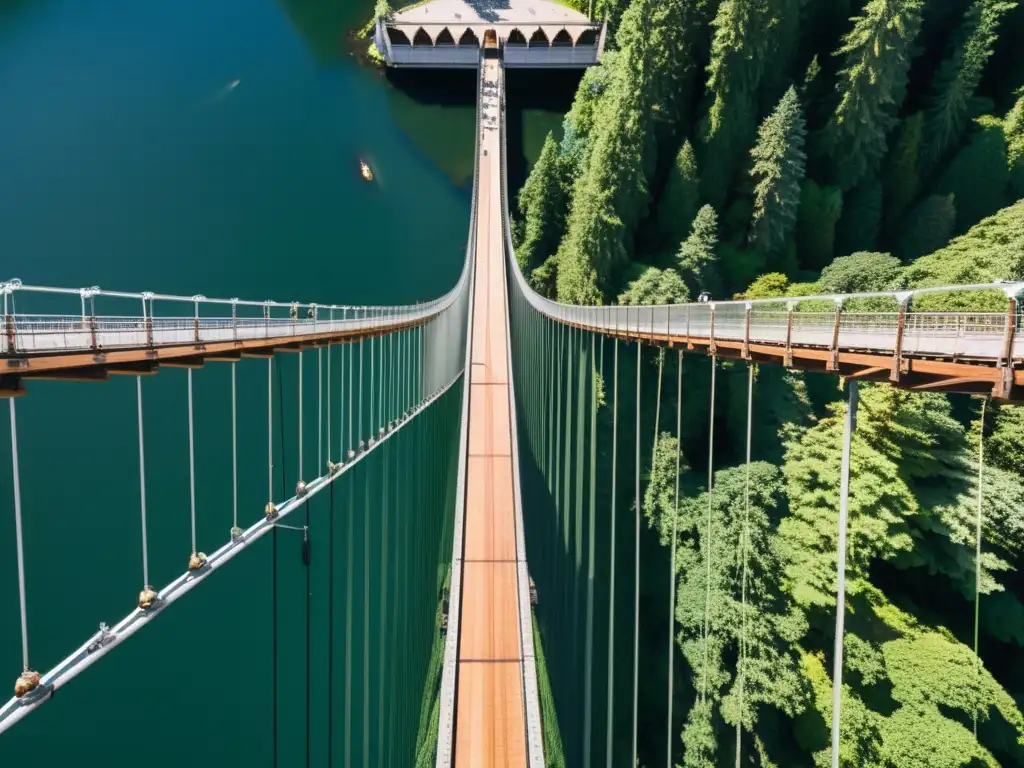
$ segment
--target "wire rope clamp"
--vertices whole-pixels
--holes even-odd
[[[353,449],[349,449],[347,452],[347,460],[350,461],[355,458],[356,453]]]
[[[142,591],[140,591],[138,598],[138,608],[145,611],[151,608],[158,601],[158,594],[150,585],[146,585]]]
[[[87,647],[87,653],[91,654],[100,650],[104,647],[112,643],[117,639],[117,635],[112,631],[106,623],[100,622],[98,631],[94,636],[93,640]],[[159,598],[156,598],[157,604],[159,603]]]
[[[238,526],[233,526],[230,531],[231,541],[236,543],[240,541],[244,538],[244,530]]]
[[[381,426],[378,430],[378,437],[382,437],[384,436],[386,432],[385,427]]]
[[[193,573],[195,573],[201,570],[207,566],[208,559],[205,553],[199,552],[192,554],[189,559],[188,566],[188,570]]]
[[[366,445],[364,441],[360,440],[358,444],[358,453],[362,454],[363,453],[364,453],[366,449]]]
[[[272,520],[278,517],[278,511],[276,505],[272,502],[268,502],[265,507],[265,516],[267,520]]]
[[[307,487],[305,482],[300,480],[297,484],[295,492],[296,497],[299,498],[306,496],[307,492]]]
[[[16,680],[14,688],[14,694],[16,698],[21,699],[39,687],[41,679],[40,673],[26,668]]]
[[[394,421],[389,421],[387,427],[387,432],[389,433],[393,431],[395,426],[395,425]]]
[[[340,470],[342,466],[342,462],[335,463],[335,462],[328,460],[327,464],[329,475],[334,475]]]

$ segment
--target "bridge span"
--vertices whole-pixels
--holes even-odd
[[[0,344],[0,393],[10,399],[24,671],[15,697],[0,706],[0,732],[20,721],[64,685],[253,543],[320,494],[388,441],[461,379],[463,386],[449,591],[441,675],[436,760],[438,767],[542,766],[545,762],[532,617],[519,469],[519,429],[542,433],[556,406],[543,393],[544,413],[518,414],[512,350],[541,365],[537,376],[524,375],[518,385],[537,393],[555,379],[554,351],[542,344],[555,327],[615,343],[615,367],[620,339],[637,344],[636,516],[640,517],[640,345],[668,346],[683,352],[845,375],[851,382],[850,413],[856,412],[856,381],[875,380],[906,388],[989,395],[1011,401],[1024,399],[1024,346],[1019,283],[942,287],[887,293],[708,302],[666,307],[575,307],[554,302],[533,292],[516,263],[509,227],[505,170],[504,66],[497,43],[479,59],[476,165],[467,257],[459,284],[437,301],[405,307],[347,307],[170,296],[27,286],[15,280],[2,284],[4,329]],[[194,489],[192,501],[192,551],[188,571],[161,589],[152,588],[146,571],[138,607],[112,627],[105,626],[66,658],[41,675],[29,665],[14,398],[34,378],[98,381],[113,373],[140,376],[173,366],[189,367],[189,441],[192,445],[191,370],[208,361],[235,361],[249,355],[267,358],[267,498],[260,520],[243,529],[235,519],[230,540],[207,557],[196,548]],[[337,462],[331,460],[331,398],[327,398],[327,462],[302,474],[302,350],[328,351],[327,390],[331,392],[330,349],[342,345],[347,352],[347,451],[339,428]],[[274,493],[273,365],[275,352],[299,352],[299,478],[294,492]],[[927,312],[927,301],[935,294],[958,294],[964,307],[977,297],[983,312]],[[146,559],[145,471],[142,447],[142,383],[139,377],[138,397],[143,564]],[[591,490],[590,555],[591,582],[586,625],[593,627],[594,504]],[[530,311],[525,337],[513,336],[510,313]],[[849,470],[848,450],[843,467],[841,531],[845,531]],[[100,301],[141,307],[141,312],[97,312]],[[194,311],[160,316],[153,307],[184,302]],[[549,465],[558,463],[559,439],[544,448]],[[636,753],[636,671],[633,667],[633,749]],[[837,627],[839,690],[842,668],[842,622]],[[856,421],[850,415],[844,428],[847,447]],[[845,532],[839,539],[840,564],[845,556]],[[841,576],[837,616],[844,615]],[[588,710],[587,733],[599,731]],[[575,529],[580,558],[583,525]],[[591,375],[596,379],[595,354],[590,348]],[[833,711],[833,729],[838,734],[839,708]],[[594,660],[588,637],[587,669]],[[81,304],[71,312],[62,303]],[[583,394],[577,404],[583,419]]]

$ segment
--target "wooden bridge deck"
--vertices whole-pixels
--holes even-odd
[[[523,666],[518,609],[517,570],[508,353],[509,346],[500,185],[500,133],[495,126],[500,118],[499,97],[486,90],[482,97],[483,118],[480,148],[477,209],[476,276],[472,308],[474,315],[469,383],[470,401],[466,482],[465,539],[456,704],[455,765],[460,767],[527,766],[526,733],[523,696]],[[497,60],[484,60],[484,81],[497,82],[499,66]]]

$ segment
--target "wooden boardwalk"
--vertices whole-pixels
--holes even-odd
[[[461,768],[483,768],[527,765],[518,587],[508,358],[509,342],[500,185],[500,103],[495,91],[486,90],[481,99],[483,135],[480,146],[477,211],[476,276],[472,307],[474,318],[469,379],[470,395],[465,517],[465,542],[456,700],[455,765]],[[497,83],[499,63],[494,59],[484,61],[484,81]]]

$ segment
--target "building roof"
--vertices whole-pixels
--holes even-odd
[[[431,0],[426,3],[394,13],[392,24],[399,25],[413,24],[422,26],[431,25],[473,26],[484,25],[521,25],[525,27],[543,26],[548,27],[567,25],[583,25],[592,23],[587,16],[561,4],[547,0]]]

